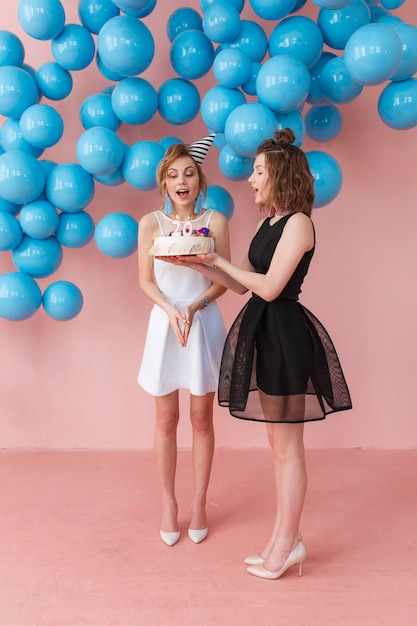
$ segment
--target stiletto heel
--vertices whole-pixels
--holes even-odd
[[[180,537],[180,531],[171,532],[167,532],[160,530],[160,536],[162,540],[166,545],[171,546],[175,545],[178,541]]]
[[[301,539],[288,556],[280,570],[274,572],[266,569],[263,564],[253,565],[247,568],[247,571],[251,574],[264,579],[277,579],[283,575],[288,569],[294,565],[298,565],[298,572],[300,577],[302,573],[302,564],[305,559],[307,554],[306,549]]]

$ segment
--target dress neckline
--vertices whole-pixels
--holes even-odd
[[[183,220],[177,219],[177,218],[173,213],[171,217],[160,210],[158,210],[159,213],[163,215],[166,219],[172,222],[176,220],[180,222],[181,223],[183,223],[187,221],[191,221],[192,222],[203,216],[207,210],[203,210],[197,214],[193,214],[189,217]]]

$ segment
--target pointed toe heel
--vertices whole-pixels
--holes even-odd
[[[306,558],[307,553],[303,542],[300,540],[293,550],[291,551],[280,570],[276,571],[271,571],[266,569],[263,563],[258,565],[252,565],[246,569],[249,573],[263,579],[278,579],[291,567],[298,564],[298,573],[300,577],[302,574],[302,564]]]
[[[259,555],[252,555],[250,556],[249,556],[244,559],[244,563],[250,566],[255,565],[261,565],[264,563],[265,559],[264,559]]]
[[[171,546],[175,545],[178,541],[180,537],[180,531],[171,532],[167,532],[160,530],[160,536],[162,540],[166,545]]]
[[[191,540],[192,541],[196,544],[198,544],[202,542],[207,537],[208,533],[208,528],[207,528],[199,530],[190,529],[189,527],[188,531],[188,535]]]

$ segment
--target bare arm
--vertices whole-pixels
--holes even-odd
[[[171,304],[167,302],[155,283],[153,273],[153,256],[148,254],[155,238],[159,233],[157,222],[153,214],[147,214],[141,220],[139,226],[138,251],[139,273],[139,285],[144,294],[153,302],[162,308],[168,316],[172,327],[181,345],[186,345],[194,314],[205,306],[204,296],[211,302],[215,300],[226,291],[226,286],[213,282],[204,294],[185,308],[183,316]],[[230,260],[230,253],[229,232],[227,219],[220,212],[212,215],[210,225],[216,244],[216,249],[223,258]],[[179,323],[184,324],[184,329],[180,328]]]
[[[268,272],[264,274],[256,273],[246,257],[240,268],[229,261],[216,254],[199,256],[195,262],[208,263],[215,267],[204,266],[203,273],[212,279],[227,285],[231,289],[239,293],[243,293],[248,290],[253,292],[266,301],[271,301],[278,297],[292,275],[305,252],[311,249],[314,244],[314,233],[311,220],[305,215],[297,212],[285,225],[283,233],[274,253]]]

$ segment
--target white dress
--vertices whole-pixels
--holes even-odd
[[[138,376],[138,382],[145,391],[155,396],[162,396],[182,388],[187,389],[194,395],[200,396],[217,390],[219,369],[226,335],[226,330],[217,302],[210,302],[206,308],[202,308],[195,313],[186,346],[180,346],[169,323],[168,317],[163,309],[155,304],[151,311],[140,370]],[[156,284],[166,300],[182,314],[188,304],[203,297],[211,282],[207,277],[189,268],[173,265],[159,259],[154,259],[154,277]],[[154,213],[160,227],[161,234],[168,234],[174,230],[172,221],[161,210]],[[194,229],[208,227],[213,211],[209,210],[191,220]]]

